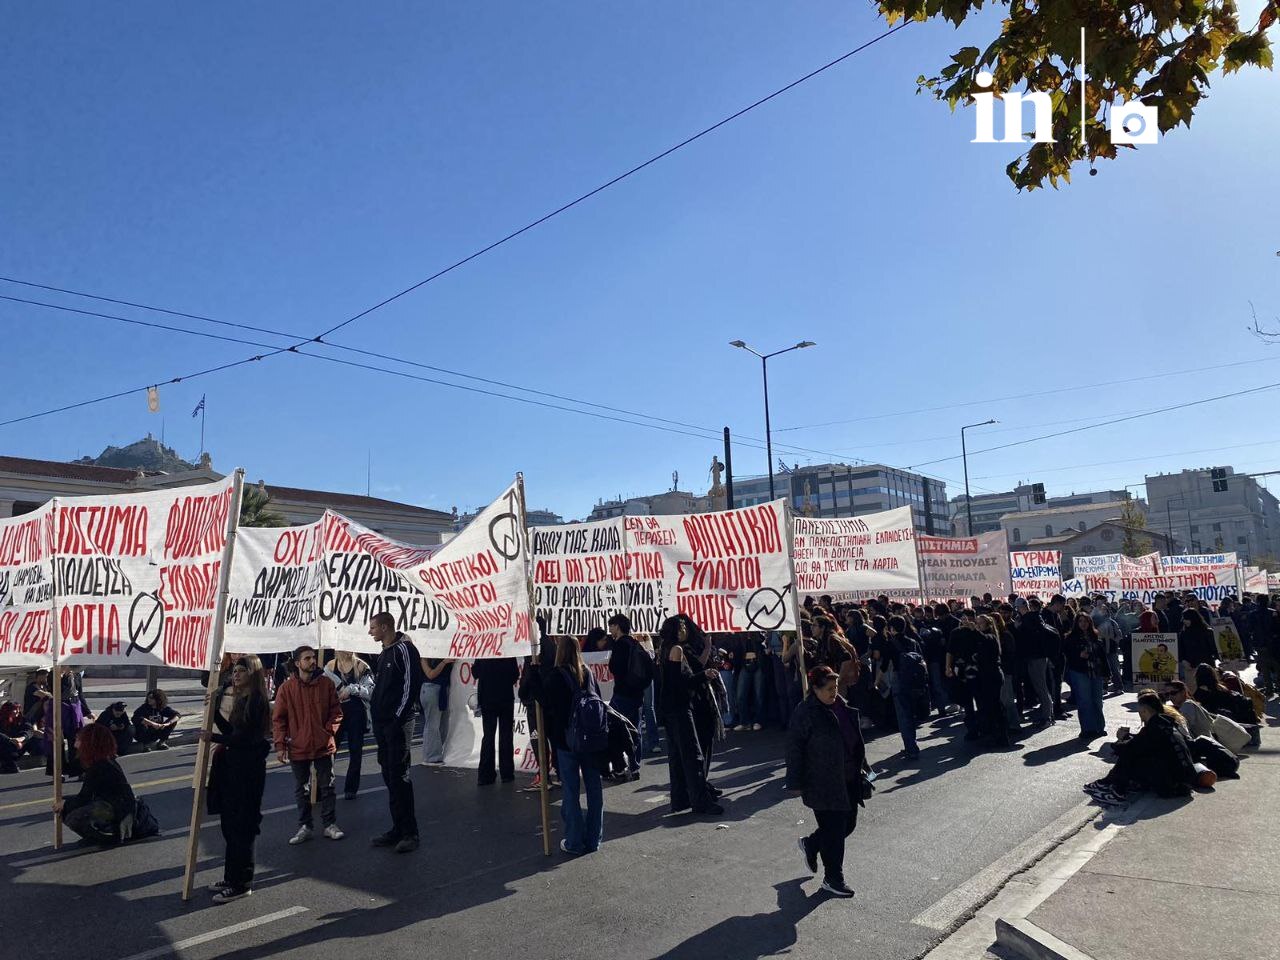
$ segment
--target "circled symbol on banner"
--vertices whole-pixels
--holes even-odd
[[[488,533],[493,548],[505,561],[512,561],[519,558],[522,534],[518,512],[515,508],[515,495],[507,495],[509,510],[496,516],[490,521]]]
[[[129,611],[128,624],[129,645],[126,650],[126,657],[131,655],[135,648],[144,653],[150,653],[163,637],[164,623],[163,604],[158,595],[151,593],[142,593],[134,598]]]
[[[746,600],[745,611],[748,621],[748,627],[766,631],[777,629],[786,619],[785,597],[792,587],[789,585],[780,592],[772,587],[760,587]]]

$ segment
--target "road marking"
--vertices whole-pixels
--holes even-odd
[[[129,956],[124,960],[152,960],[174,954],[186,949],[242,932],[253,928],[308,911],[308,907],[294,906],[286,909],[251,920],[210,931],[172,944]]]
[[[191,773],[186,775],[150,781],[134,785],[135,791],[145,787],[159,786],[191,780]],[[35,805],[50,805],[52,801],[51,796],[39,799],[0,805],[0,811],[12,810]]]
[[[975,906],[997,891],[1007,878],[1022,871],[1098,815],[1101,809],[1086,801],[1072,807],[1054,821],[1024,841],[919,914],[912,918],[913,923],[938,931],[946,931]]]

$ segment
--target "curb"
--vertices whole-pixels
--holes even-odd
[[[1094,835],[1070,851],[1062,865],[1017,903],[1013,910],[995,920],[996,942],[1026,960],[1095,960],[1092,956],[1047,931],[1028,919],[1029,915],[1085,866],[1112,839],[1125,827],[1138,820],[1155,801],[1147,795],[1134,803]]]

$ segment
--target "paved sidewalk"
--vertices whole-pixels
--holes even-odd
[[[1241,779],[1220,781],[1215,789],[1181,800],[1146,798],[1133,806],[1135,822],[1122,828],[1069,879],[1025,917],[1030,924],[1050,935],[1042,945],[1028,944],[1018,951],[1030,957],[1105,960],[1168,960],[1171,954],[1220,960],[1259,960],[1280,955],[1280,834],[1275,830],[1280,794],[1280,701],[1270,702],[1260,748],[1248,750],[1240,768]],[[1055,950],[1052,938],[1062,942]]]

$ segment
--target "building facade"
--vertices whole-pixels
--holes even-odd
[[[1035,539],[1025,545],[1025,549],[1039,549],[1062,550],[1062,577],[1067,578],[1075,576],[1074,558],[1106,555],[1120,553],[1127,535],[1131,534],[1134,540],[1144,545],[1143,553],[1155,551],[1165,555],[1177,553],[1176,544],[1172,543],[1165,534],[1143,528],[1131,528],[1116,520],[1107,520],[1083,531],[1069,532],[1052,537]]]
[[[1036,542],[1063,536],[1074,536],[1109,520],[1119,522],[1124,504],[1104,502],[1055,507],[1040,506],[1030,510],[1006,514],[1000,520],[1001,527],[1006,533],[1010,550],[1026,549],[1042,545],[1049,549],[1056,549],[1055,545]],[[1145,503],[1137,500],[1136,507],[1146,517],[1148,512]],[[1119,552],[1118,544],[1116,549],[1102,552]]]
[[[1108,503],[1120,503],[1131,498],[1127,490],[1108,490],[1049,497],[1042,503],[1036,504],[1032,484],[1020,484],[1011,491],[974,495],[972,499],[972,534],[1002,530],[1001,518],[1006,514],[1030,512],[1056,508]],[[969,528],[965,494],[961,494],[951,499],[951,517],[957,535],[964,535]]]
[[[651,515],[655,516],[703,513],[724,509],[723,498],[677,490],[672,490],[657,494],[623,499],[600,500],[594,505],[586,520],[595,521],[623,516]]]
[[[1222,467],[1223,476],[1218,485],[1226,488],[1215,490],[1211,468],[1183,470],[1177,473],[1146,476],[1146,487],[1151,509],[1148,526],[1166,533],[1184,545],[1187,552],[1236,552],[1242,562],[1251,563],[1257,558],[1280,557],[1280,504],[1275,496],[1259,484],[1255,478],[1236,473],[1232,467]]]

